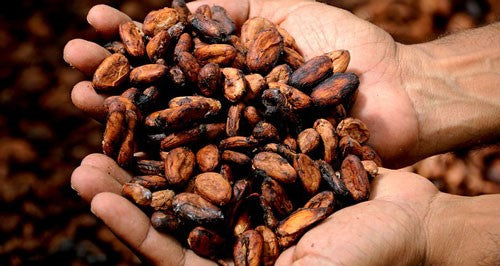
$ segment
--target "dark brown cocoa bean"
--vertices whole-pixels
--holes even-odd
[[[229,17],[226,11],[223,7],[215,5],[211,7],[212,19],[220,24],[224,30],[228,35],[233,34],[236,30],[236,26],[232,19]]]
[[[332,74],[332,63],[331,59],[327,56],[321,55],[323,56],[317,56],[309,60],[291,74],[289,84],[294,87],[300,90],[304,90],[309,89],[313,87],[328,77]]]
[[[310,95],[314,103],[318,106],[332,106],[343,103],[349,102],[356,92],[359,85],[359,79],[355,74],[351,73],[336,73],[329,78],[323,81],[315,87]]]
[[[339,172],[334,171],[334,170],[331,165],[326,162],[322,160],[318,160],[316,163],[318,164],[323,180],[325,180],[333,192],[336,197],[345,198],[349,195],[349,192],[345,186],[345,185],[341,177]]]
[[[173,0],[172,3],[172,8],[174,8],[177,12],[179,17],[179,21],[186,23],[187,21],[187,19],[191,13],[184,0]]]
[[[174,58],[177,62],[178,61],[178,57],[182,52],[186,52],[190,53],[192,49],[193,45],[192,39],[190,34],[188,33],[185,33],[181,34],[177,43],[174,48],[174,53],[173,51]]]
[[[207,201],[200,196],[196,194],[190,193],[180,193],[175,196],[172,204],[175,214],[179,216],[180,218],[204,225],[217,224],[223,222],[224,216],[221,210],[216,206]]]
[[[195,57],[189,53],[185,52],[181,52],[177,57],[179,67],[183,70],[182,71],[185,75],[187,80],[192,83],[196,83],[201,68]]]
[[[261,194],[263,199],[268,202],[271,207],[278,213],[283,216],[287,215],[293,210],[293,206],[284,189],[279,183],[271,178],[265,178],[261,185]]]
[[[205,228],[200,226],[196,226],[189,234],[188,237],[187,242],[191,250],[192,250],[198,255],[212,259],[214,259],[219,254],[223,251],[225,243],[225,239],[214,231]]]
[[[247,52],[246,57],[246,62],[249,70],[253,72],[266,73],[274,67],[281,55],[283,51],[283,40],[281,36],[275,28],[260,32],[250,46]]]
[[[198,78],[198,87],[201,93],[206,96],[211,96],[216,93],[219,88],[221,79],[221,73],[220,69],[218,65],[214,63],[208,63],[202,67],[199,73]]]
[[[264,121],[259,121],[255,127],[254,127],[252,132],[252,136],[260,142],[268,142],[279,141],[279,133],[277,128],[272,124]]]
[[[158,211],[154,212],[151,216],[151,223],[153,227],[157,230],[172,233],[178,232],[184,225],[184,223],[175,215],[173,211],[169,210],[165,211]]]
[[[279,221],[276,217],[273,210],[272,209],[269,202],[267,201],[261,196],[259,200],[261,208],[262,208],[263,212],[263,219],[264,223],[268,228],[275,229],[279,223]]]
[[[116,53],[126,54],[127,52],[123,43],[123,42],[118,41],[114,41],[104,45],[104,48],[113,54]]]
[[[204,15],[205,14],[196,13],[189,17],[189,21],[195,30],[202,36],[204,40],[210,43],[224,43],[228,41],[228,34],[222,25],[216,21]]]
[[[242,153],[229,150],[225,150],[222,154],[222,160],[226,162],[230,162],[239,165],[246,165],[251,163],[252,159],[246,155]]]

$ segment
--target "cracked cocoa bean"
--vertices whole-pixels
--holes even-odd
[[[263,245],[264,245],[262,236],[258,232],[254,230],[247,230],[238,238],[233,250],[234,262],[236,266],[259,266],[261,263],[261,258],[263,251]]]
[[[107,91],[115,89],[119,87],[128,79],[130,70],[130,65],[128,59],[124,55],[119,53],[115,53],[103,60],[94,73],[92,82],[93,86],[96,90]]]
[[[369,138],[370,134],[366,126],[361,120],[353,118],[346,118],[339,123],[337,127],[337,132],[340,137],[349,136],[354,139],[358,141],[360,144],[364,144]]]
[[[178,13],[175,9],[167,7],[159,10],[152,11],[148,13],[144,20],[142,29],[145,35],[149,36],[153,36],[163,30],[167,30],[174,25],[179,21],[179,17]]]

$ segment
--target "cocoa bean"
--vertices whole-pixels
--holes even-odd
[[[175,214],[184,219],[200,224],[204,225],[219,224],[223,222],[224,216],[222,212],[218,207],[207,201],[200,196],[196,194],[190,193],[180,193],[175,196],[172,202],[173,210]]]
[[[225,98],[232,102],[236,102],[240,100],[245,94],[247,89],[245,78],[242,71],[238,69],[232,68],[222,68],[222,72],[224,76],[224,94]]]
[[[205,146],[199,150],[196,154],[196,160],[198,165],[201,172],[210,172],[214,171],[217,166],[219,165],[220,161],[220,157],[218,147],[212,144],[208,144],[210,145]]]
[[[304,205],[304,208],[326,208],[326,215],[328,215],[332,213],[334,208],[334,193],[330,191],[324,191],[317,194],[313,197]]]
[[[223,29],[228,35],[233,34],[236,30],[236,26],[232,19],[229,17],[226,11],[223,7],[215,5],[211,6],[212,19],[220,24]]]
[[[159,189],[161,189],[166,188],[167,184],[167,182],[164,176],[158,175],[146,175],[142,176],[134,176],[131,181],[132,183],[136,183],[148,189],[155,191]],[[162,169],[164,169],[164,163],[162,161]],[[161,174],[164,175],[164,170],[163,170]]]
[[[169,210],[165,211],[158,211],[154,212],[151,216],[151,223],[153,227],[157,230],[172,233],[178,232],[178,230],[182,228],[184,225],[183,221],[182,221],[175,215],[173,211]]]
[[[261,170],[265,172],[268,176],[282,183],[293,183],[297,177],[297,173],[295,169],[288,163],[286,159],[282,157],[278,154],[271,152],[260,152],[254,156],[252,165],[255,170]]]
[[[250,102],[260,97],[261,93],[266,89],[267,89],[267,84],[264,78],[259,74],[252,74],[250,75],[245,75],[245,80],[248,85],[246,94],[244,98],[245,103],[246,102]]]
[[[162,59],[166,57],[170,43],[171,37],[167,31],[160,31],[160,32],[150,39],[146,46],[146,51],[149,59],[153,62],[157,62],[157,60]]]
[[[327,163],[331,163],[335,160],[336,156],[336,150],[338,141],[335,133],[335,129],[333,125],[328,121],[324,119],[317,119],[314,124],[314,128],[319,134],[322,140],[323,145],[324,149],[324,159]]]
[[[122,85],[128,78],[130,70],[130,65],[128,59],[124,55],[119,53],[115,53],[103,60],[96,70],[93,76],[93,82],[92,80],[93,87],[97,90],[107,91],[115,89]]]
[[[234,262],[236,266],[259,266],[261,263],[261,258],[263,251],[263,239],[261,235],[257,231],[253,230],[247,230],[238,238],[234,247],[233,252]]]
[[[187,242],[190,248],[198,255],[209,258],[214,259],[217,255],[221,253],[224,247],[225,243],[225,239],[214,231],[205,228],[200,226],[196,226],[189,234],[188,237]]]
[[[187,19],[191,13],[184,0],[173,0],[172,3],[172,8],[174,8],[177,12],[179,17],[179,21],[184,22],[184,23],[187,22]]]
[[[226,128],[226,132],[227,136],[232,137],[237,136],[240,128],[240,123],[242,112],[245,107],[246,106],[242,103],[238,103],[238,104],[233,105],[229,108],[227,117]]]
[[[152,196],[152,194],[150,190],[136,183],[125,183],[122,187],[122,195],[131,200],[137,204],[142,206],[146,206],[151,204]]]
[[[152,193],[152,199],[150,205],[155,211],[163,210],[162,211],[170,210],[172,206],[172,202],[173,198],[175,195],[174,191],[170,190],[163,190],[159,191],[156,191]]]
[[[119,25],[119,33],[125,48],[128,53],[129,54],[134,57],[143,57],[145,54],[145,46],[143,38],[143,34],[139,28],[138,28],[134,22],[129,21],[123,23]]]
[[[276,29],[269,29],[263,31],[257,35],[256,39],[253,41],[248,49],[246,56],[246,63],[250,71],[262,73],[266,73],[275,66],[275,65],[283,52],[283,40],[281,36]]]
[[[202,65],[209,63],[213,63],[217,64],[221,66],[230,66],[234,60],[237,54],[236,50],[233,46],[226,44],[210,44],[212,45],[207,45],[194,49],[194,55],[197,59]]]
[[[355,156],[362,157],[363,152],[361,144],[357,141],[349,136],[345,136],[340,139],[339,144],[338,144],[343,157],[345,157],[350,154],[357,155]]]
[[[301,152],[307,154],[311,153],[312,152],[319,146],[321,139],[319,134],[316,130],[312,128],[308,128],[303,131],[298,135],[297,140],[298,145]]]
[[[280,247],[284,249],[287,248],[293,244],[312,226],[327,217],[327,208],[318,207],[320,208],[301,208],[292,213],[292,214],[282,221],[280,223],[276,229],[276,233]]]
[[[268,142],[279,141],[279,133],[277,128],[272,124],[264,121],[261,121],[257,123],[257,125],[253,128],[252,135],[252,136],[260,142]]]
[[[284,84],[288,83],[291,73],[292,75],[292,70],[290,66],[286,64],[282,64],[273,68],[265,78],[267,83],[276,82],[284,83]]]
[[[296,170],[301,181],[303,187],[307,193],[312,194],[316,193],[319,188],[320,183],[321,179],[321,173],[318,166],[316,164],[310,157],[304,154],[300,154],[294,158],[293,165],[294,169]]]
[[[344,183],[350,194],[355,201],[361,201],[369,199],[370,189],[370,185],[366,171],[358,157],[354,155],[348,155],[342,163],[341,170],[341,176]]]
[[[208,201],[216,205],[222,206],[227,204],[231,199],[232,193],[232,189],[229,183],[221,174],[213,172],[209,172],[203,173],[195,177],[194,190],[196,194],[198,194]]]
[[[309,60],[291,74],[289,84],[292,86],[300,90],[304,90],[309,89],[313,87],[328,77],[332,74],[332,60],[327,56],[323,55],[321,56],[317,56]]]
[[[304,63],[304,59],[302,55],[295,50],[288,47],[284,47],[283,52],[283,56],[282,60],[287,64],[294,70],[296,70],[301,67]]]
[[[355,74],[351,73],[337,73],[316,86],[310,96],[315,104],[318,106],[332,106],[350,101],[350,99],[355,93],[359,85],[359,79]]]
[[[373,178],[377,176],[378,174],[378,166],[374,161],[370,160],[365,160],[361,161],[362,164],[367,173]]]
[[[177,58],[179,67],[180,67],[182,71],[185,75],[187,80],[192,83],[196,83],[201,68],[195,57],[189,53],[185,52],[181,52],[178,56]]]
[[[159,10],[152,11],[148,13],[144,20],[142,29],[144,33],[148,36],[153,36],[163,30],[167,30],[174,25],[179,21],[179,17],[178,13],[175,9],[167,7]]]
[[[349,136],[354,139],[358,141],[360,144],[364,144],[369,138],[370,134],[366,126],[361,120],[353,118],[346,118],[339,123],[337,127],[337,132],[340,137]]]
[[[239,165],[246,165],[250,163],[251,163],[252,159],[246,155],[242,153],[228,150],[225,150],[222,154],[222,160],[226,162],[230,162]]]
[[[349,51],[345,50],[338,50],[325,54],[332,60],[333,72],[336,73],[343,73],[346,71],[350,61],[350,55]]]
[[[181,34],[177,43],[174,48],[174,53],[173,51],[174,58],[178,63],[178,58],[181,53],[184,52],[191,52],[193,44],[193,42],[190,34],[186,33],[182,33],[184,34]]]
[[[193,172],[195,165],[195,156],[192,151],[184,147],[176,148],[170,151],[167,155],[165,159],[165,175],[167,182],[171,185],[176,185],[185,184],[191,176]]]
[[[168,70],[166,66],[159,64],[147,64],[133,69],[130,73],[130,83],[140,85],[150,84],[158,81],[165,76]]]
[[[255,127],[262,119],[257,109],[253,106],[247,106],[243,111],[243,115],[245,118],[247,122],[251,127]]]
[[[263,199],[278,213],[283,216],[287,215],[293,210],[293,206],[284,189],[279,183],[274,180],[270,178],[265,178],[261,185],[261,194]]]
[[[251,18],[245,22],[242,26],[241,31],[241,41],[244,47],[248,50],[253,42],[257,39],[258,34],[265,30],[271,29],[275,29],[274,23],[264,18],[260,17],[253,17],[255,18]]]
[[[261,225],[261,226],[256,227],[255,230],[256,231],[260,233],[263,239],[262,264],[266,266],[273,266],[278,257],[280,252],[279,253],[279,248],[278,241],[275,234],[274,233],[270,228]]]
[[[318,164],[323,180],[325,180],[333,192],[336,198],[337,197],[342,198],[346,198],[349,194],[349,192],[346,187],[343,180],[342,179],[339,172],[334,171],[334,170],[331,165],[326,162],[322,160],[318,160],[316,163]]]
[[[198,87],[201,93],[206,96],[211,96],[216,93],[219,87],[221,78],[221,72],[218,64],[212,63],[208,63],[202,67],[199,73],[198,78]]]
[[[303,110],[308,108],[312,105],[312,101],[310,97],[306,94],[299,90],[294,88],[293,87],[283,83],[277,82],[270,82],[272,83],[268,83],[269,90],[270,89],[276,89],[280,91],[287,99],[288,103],[291,105],[293,110]]]
[[[236,137],[232,137],[222,140],[219,145],[219,148],[223,150],[228,149],[236,149],[247,148],[251,148],[255,147],[258,143],[258,142],[254,137],[235,136]]]
[[[361,156],[363,160],[371,160],[375,162],[377,166],[381,167],[382,165],[382,161],[378,154],[376,152],[371,146],[367,145],[363,145],[362,150],[362,154]]]

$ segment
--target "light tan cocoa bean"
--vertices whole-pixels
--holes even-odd
[[[276,28],[282,37],[284,42],[284,46],[295,50],[299,50],[298,49],[295,39],[284,29],[278,25],[275,25]]]
[[[326,119],[319,119],[315,121],[313,128],[319,133],[322,140],[323,145],[324,149],[324,159],[327,163],[331,163],[335,160],[336,156],[336,150],[338,142],[337,135],[336,135],[334,126]]]
[[[189,149],[185,147],[181,147],[171,150],[167,155],[165,161],[165,175],[167,182],[171,185],[178,185],[185,184],[191,176],[193,172],[195,165],[195,156],[193,152]]]
[[[314,151],[319,146],[321,139],[319,134],[316,130],[312,128],[309,128],[304,130],[300,133],[299,134],[297,138],[297,142],[300,150],[303,153],[308,154]]]
[[[162,211],[169,210],[170,210],[172,206],[172,202],[173,198],[175,195],[174,191],[170,190],[163,190],[159,191],[156,191],[152,193],[152,199],[150,205],[155,211],[164,210]]]
[[[142,206],[146,206],[150,205],[152,198],[152,194],[150,190],[136,183],[125,183],[122,187],[122,195],[131,200],[138,205]]]
[[[147,36],[153,36],[163,30],[167,30],[174,25],[179,21],[179,17],[178,13],[175,9],[171,8],[164,8],[158,10],[152,11],[148,13],[144,20],[142,29]]]
[[[267,74],[265,78],[267,83],[276,82],[284,83],[284,84],[288,83],[290,76],[291,75],[293,70],[292,70],[290,66],[286,64],[282,64],[275,67]]]
[[[275,24],[270,21],[264,18],[260,17],[249,18],[242,26],[241,31],[241,41],[243,45],[247,50],[249,49],[251,44],[257,39],[258,34],[265,30],[271,29],[275,29]]]
[[[260,152],[254,156],[252,165],[254,170],[259,170],[264,171],[266,175],[282,183],[293,183],[297,177],[297,173],[295,169],[288,163],[286,159],[280,156],[279,154],[271,152]]]
[[[345,50],[336,50],[326,54],[327,56],[331,58],[332,62],[333,70],[334,73],[343,73],[346,71],[350,61],[350,55],[349,51]]]
[[[107,91],[115,89],[122,85],[128,78],[130,70],[130,65],[128,59],[124,55],[119,53],[115,53],[103,60],[101,64],[98,67],[93,76],[93,86],[96,90]]]
[[[225,98],[232,102],[236,102],[240,100],[245,94],[247,90],[246,82],[245,77],[242,71],[238,69],[232,68],[222,68],[222,72],[224,76],[224,94]]]
[[[261,93],[266,89],[267,89],[267,84],[265,79],[259,74],[252,74],[248,75],[245,75],[245,81],[246,81],[248,85],[246,94],[244,98],[244,101],[248,103],[260,97]]]
[[[372,178],[376,177],[378,174],[378,166],[374,161],[370,160],[363,160],[361,162],[364,168],[367,172]]]
[[[296,70],[301,67],[304,63],[304,59],[302,55],[295,50],[288,47],[284,47],[282,60],[287,64],[294,70]]]
[[[194,191],[205,199],[213,204],[220,206],[226,205],[230,202],[232,194],[232,188],[228,181],[224,178],[221,174],[213,172],[207,172],[198,175],[195,177],[194,186]]]
[[[369,139],[370,135],[369,131],[367,127],[361,120],[349,117],[343,120],[338,124],[337,128],[337,132],[340,137],[349,136],[354,139],[358,141],[361,144],[363,144]]]
[[[292,213],[292,214],[282,221],[280,223],[276,229],[276,233],[280,247],[283,249],[287,248],[293,244],[310,228],[315,224],[321,221],[327,217],[327,212],[326,208],[318,207],[320,208],[301,208]]]

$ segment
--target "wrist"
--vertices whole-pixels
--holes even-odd
[[[500,195],[492,195],[472,197],[463,197],[439,193],[431,204],[429,213],[426,218],[427,233],[426,264],[435,265],[474,265],[478,264],[485,265],[498,265],[500,262],[500,254],[498,251],[498,244],[500,240],[500,208],[497,203],[500,201]]]

